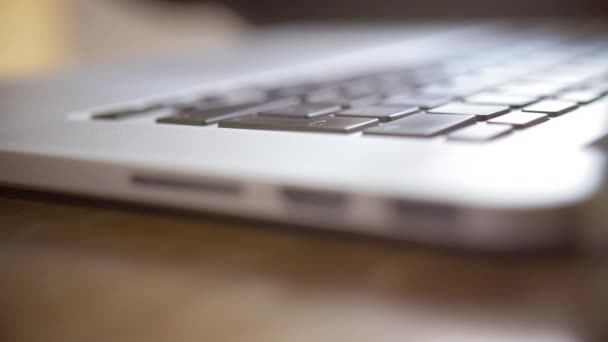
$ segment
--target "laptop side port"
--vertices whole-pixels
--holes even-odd
[[[287,186],[280,189],[281,196],[288,206],[301,207],[311,209],[334,210],[343,208],[347,202],[347,195],[339,192],[320,190],[309,189]]]
[[[224,180],[193,178],[178,178],[179,176],[174,175],[170,176],[164,175],[149,175],[135,174],[131,176],[131,183],[138,186],[145,187],[192,192],[208,193],[210,194],[230,196],[236,196],[240,194],[242,190],[238,184]]]
[[[459,211],[455,207],[446,205],[430,203],[405,200],[394,200],[392,204],[393,209],[397,216],[420,220],[450,220],[456,218]]]

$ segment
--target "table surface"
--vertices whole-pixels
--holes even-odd
[[[588,332],[580,323],[588,307],[588,284],[584,279],[588,264],[582,257],[573,255],[545,255],[513,256],[466,253],[371,239],[310,231],[274,224],[126,204],[0,188],[0,341],[387,341],[582,341],[581,334]]]

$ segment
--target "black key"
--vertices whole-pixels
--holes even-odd
[[[312,103],[308,103],[306,104],[300,104],[292,106],[279,108],[265,111],[259,112],[259,115],[264,116],[294,117],[299,118],[309,118],[332,114],[341,110],[341,106]]]
[[[384,100],[382,104],[386,105],[407,106],[426,108],[431,108],[435,107],[440,106],[453,100],[454,96],[447,95],[443,94],[402,94],[398,95],[394,95]]]
[[[379,124],[377,119],[364,118],[334,117],[312,118],[307,119],[263,116],[250,115],[232,119],[220,121],[219,127],[230,128],[288,131],[318,132],[337,133],[351,133]]]
[[[538,113],[533,113],[517,111],[518,112],[512,112],[490,120],[487,122],[494,124],[505,124],[514,126],[516,128],[524,128],[540,123],[549,119],[548,114]]]
[[[472,115],[433,114],[428,114],[421,113],[410,115],[398,120],[376,127],[370,128],[363,133],[367,134],[401,136],[428,137],[440,134],[450,130],[462,127],[476,122],[476,117]]]
[[[381,122],[385,122],[395,120],[403,117],[407,115],[412,114],[419,111],[419,107],[405,107],[387,106],[373,105],[375,106],[370,106],[351,109],[337,113],[336,116],[359,117],[376,118]]]
[[[259,103],[245,103],[225,106],[204,108],[185,108],[170,116],[160,118],[156,120],[159,123],[164,123],[188,125],[209,125],[217,122],[221,120],[252,114],[259,112],[292,105],[296,104],[300,101],[295,98],[290,98],[261,104]]]
[[[548,114],[550,116],[555,116],[563,114],[572,110],[578,107],[578,104],[575,102],[556,100],[545,100],[526,107],[521,110],[525,112],[542,113]]]
[[[485,124],[478,124],[469,126],[458,130],[449,134],[447,138],[451,140],[470,141],[485,141],[493,139],[500,137],[509,133],[513,130],[512,126],[506,125],[493,125],[483,123]]]
[[[104,111],[92,114],[92,118],[98,120],[116,120],[125,119],[131,117],[146,115],[150,113],[159,110],[165,107],[161,104],[143,104],[145,105],[128,106],[111,110]]]
[[[530,104],[537,101],[539,99],[534,96],[515,94],[496,92],[482,92],[484,93],[479,93],[466,98],[465,101],[469,103],[481,104],[494,105],[502,105],[514,107],[522,107]]]
[[[163,123],[200,126],[212,124],[222,119],[243,115],[252,114],[252,109],[259,104],[257,103],[247,103],[245,104],[224,106],[220,107],[203,108],[187,107],[182,108],[173,115],[159,118],[155,121],[158,123]]]
[[[560,100],[575,102],[581,104],[586,104],[595,101],[603,96],[602,92],[589,89],[584,89],[580,90],[574,90],[562,93],[557,96]]]
[[[428,113],[437,114],[446,114],[469,115],[475,115],[480,120],[486,120],[509,112],[510,108],[505,106],[482,105],[463,103],[450,103],[445,105],[431,109]]]

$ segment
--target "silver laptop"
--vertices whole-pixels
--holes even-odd
[[[437,245],[487,250],[530,250],[571,247],[599,239],[608,226],[602,203],[606,175],[603,150],[608,150],[608,30],[592,19],[566,22],[531,20],[374,27],[292,26],[263,31],[234,49],[206,57],[192,56],[170,62],[149,62],[86,70],[37,80],[8,83],[0,85],[0,182],[7,186],[90,196],[281,222],[295,225]]]

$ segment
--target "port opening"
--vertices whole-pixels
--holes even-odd
[[[392,206],[398,217],[411,219],[424,220],[442,220],[442,221],[455,219],[460,211],[455,207],[447,205],[409,200],[392,200]]]
[[[131,176],[131,183],[138,186],[155,188],[168,189],[183,191],[207,193],[229,196],[236,196],[240,194],[242,189],[238,184],[223,180],[194,178],[190,179],[184,178],[178,178],[174,175],[170,176],[162,175],[147,175],[135,174]]]
[[[332,191],[309,189],[288,186],[281,188],[281,196],[289,206],[293,206],[330,210],[341,208],[345,206],[347,201],[347,196],[343,193]]]

